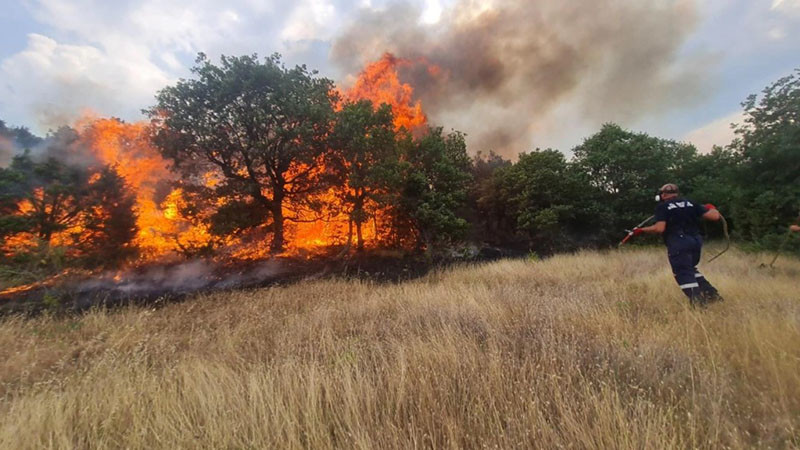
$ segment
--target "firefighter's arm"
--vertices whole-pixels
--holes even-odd
[[[636,228],[634,230],[634,235],[638,235],[644,233],[661,234],[665,231],[666,227],[666,221],[659,221],[654,224],[650,226],[646,227]]]
[[[702,215],[703,219],[714,221],[720,220],[721,216],[719,212],[713,204],[708,203],[704,205],[707,211]]]

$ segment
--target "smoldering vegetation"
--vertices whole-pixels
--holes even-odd
[[[277,257],[267,260],[241,261],[225,261],[210,259],[193,259],[180,262],[155,263],[122,270],[110,270],[93,273],[67,270],[56,276],[16,289],[12,288],[0,293],[0,317],[17,315],[34,316],[46,313],[65,315],[85,312],[94,308],[117,308],[128,305],[149,305],[160,306],[189,299],[193,296],[215,292],[255,289],[267,286],[284,285],[327,278],[338,278],[362,280],[373,282],[401,282],[420,277],[436,269],[469,261],[462,259],[432,260],[412,255],[401,256],[394,253],[369,252],[345,258],[317,255],[313,258],[291,257]],[[476,254],[470,261],[497,259],[500,255]]]
[[[603,122],[614,121],[628,122],[642,113],[655,113],[692,103],[700,91],[708,89],[714,60],[708,55],[681,55],[684,43],[693,31],[698,20],[695,2],[682,0],[643,3],[635,0],[619,0],[584,3],[515,1],[486,3],[469,0],[458,0],[444,11],[439,21],[431,25],[420,23],[421,11],[409,3],[394,3],[382,11],[364,10],[335,41],[331,57],[346,73],[355,74],[368,62],[388,51],[412,63],[401,67],[403,80],[411,85],[434,121],[470,131],[470,145],[474,148],[495,150],[510,156],[529,148],[536,131],[547,125],[557,107],[574,109],[570,115],[574,120],[584,120],[596,126]]]
[[[0,294],[0,315],[13,314],[36,314],[44,311],[59,312],[82,312],[94,307],[114,307],[126,304],[155,304],[179,300],[200,292],[250,288],[284,282],[295,281],[300,277],[309,275],[320,268],[312,264],[298,272],[296,262],[275,260],[239,263],[235,265],[226,265],[210,260],[197,259],[176,263],[154,264],[126,270],[107,271],[91,274],[80,272],[66,272],[61,275],[29,287],[23,286],[23,290],[16,292],[12,289],[7,293]]]
[[[224,271],[219,265],[207,260],[193,260],[169,266],[161,266],[145,267],[140,270],[122,275],[112,272],[103,274],[93,280],[81,282],[77,288],[82,291],[97,290],[114,290],[131,295],[144,295],[151,292],[173,292],[180,293],[196,291],[205,288],[213,287],[217,289],[223,289],[241,286],[266,279],[278,274],[282,273],[280,261],[264,261],[236,271]]]

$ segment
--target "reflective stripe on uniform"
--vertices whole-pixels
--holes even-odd
[[[698,288],[699,286],[700,285],[696,282],[692,283],[683,284],[679,286],[681,289],[694,288]]]
[[[701,273],[696,273],[695,276],[695,278],[704,278],[704,275],[700,274]]]

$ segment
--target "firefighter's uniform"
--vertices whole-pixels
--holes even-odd
[[[666,226],[663,236],[668,252],[668,257],[675,279],[682,290],[689,299],[692,305],[702,305],[712,301],[721,300],[716,289],[709,283],[696,267],[700,260],[703,242],[699,230],[699,219],[708,211],[705,207],[684,198],[674,198],[662,202],[657,206],[655,214],[655,222],[662,221],[666,222]]]

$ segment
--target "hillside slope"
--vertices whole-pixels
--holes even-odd
[[[0,323],[0,448],[197,448],[304,448],[524,447],[633,448],[800,446],[800,260],[781,259],[774,270],[758,268],[758,257],[732,251],[704,269],[727,300],[704,311],[692,311],[672,279],[663,250],[649,249],[559,256],[540,262],[512,260],[452,269],[398,285],[319,280],[255,291],[208,295],[156,310],[140,308],[92,313],[73,319],[8,319]]]

